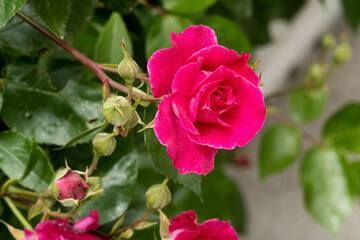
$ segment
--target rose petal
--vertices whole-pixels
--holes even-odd
[[[237,52],[233,50],[228,49],[222,46],[217,45],[206,48],[202,49],[201,51],[197,52],[188,59],[188,63],[193,62],[197,62],[199,57],[201,57],[204,59],[201,69],[207,71],[214,71],[220,66],[224,66],[234,71],[249,81],[256,86],[259,86],[260,82],[258,77],[253,70],[249,67],[248,63],[247,63],[251,55],[251,54],[242,53],[240,57]]]
[[[208,234],[210,229],[219,232],[224,240],[238,240],[238,237],[235,231],[232,226],[231,226],[229,221],[223,222],[225,221],[221,221],[218,219],[210,219],[202,223],[202,228],[205,231],[201,231],[201,237],[205,237],[207,236],[212,237],[210,236],[212,235]]]
[[[232,87],[237,99],[237,104],[225,113],[219,114],[219,118],[224,122],[230,125],[232,127],[226,127],[219,124],[201,122],[201,123],[194,122],[194,124],[200,135],[189,134],[189,137],[195,142],[202,145],[216,148],[233,149],[237,146],[244,146],[249,142],[262,127],[265,120],[266,112],[262,93],[259,88],[251,83],[241,76],[230,70],[225,67],[221,66],[210,75],[205,81],[211,81],[216,79],[223,78],[223,85]]]
[[[170,33],[171,37],[172,47],[170,48],[158,50],[152,55],[148,62],[148,72],[150,79],[151,89],[154,97],[160,97],[167,94],[170,92],[173,79],[177,71],[184,65],[188,58],[198,51],[202,49],[213,45],[217,45],[217,40],[214,31],[208,27],[201,25],[197,26],[190,26],[181,33]]]
[[[195,230],[197,227],[197,217],[194,211],[192,210],[191,210],[187,212],[183,212],[178,216],[170,220],[169,230],[169,234],[173,233],[172,232],[180,229],[185,230]]]
[[[75,229],[80,233],[84,233],[95,229],[99,227],[99,215],[97,210],[92,210],[89,215],[89,216],[83,218],[77,222],[73,225],[74,229]]]
[[[190,140],[185,129],[183,127],[179,119],[175,115],[172,108],[171,96],[165,96],[158,107],[159,111],[156,113],[154,130],[161,144],[166,145],[167,147],[167,153],[172,160],[175,168],[179,170],[180,174],[188,173],[192,172],[205,175],[211,171],[214,167],[214,157],[217,151],[216,149],[209,147],[199,145]]]

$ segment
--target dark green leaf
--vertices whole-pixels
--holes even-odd
[[[36,12],[49,28],[52,31],[59,37],[63,37],[66,29],[66,24],[70,14],[72,1],[70,0],[30,0],[31,5]]]
[[[98,0],[70,0],[72,1],[70,14],[66,25],[66,32],[67,34],[71,39],[78,35],[78,34],[84,30],[92,16],[95,8],[98,3]]]
[[[190,25],[192,25],[190,21],[180,16],[170,15],[161,16],[156,20],[146,36],[146,40],[145,47],[146,57],[149,59],[152,54],[157,50],[163,48],[167,48],[171,47],[170,32],[175,32],[177,33],[181,32]]]
[[[21,9],[24,4],[25,4],[26,0],[0,0],[0,28],[2,28],[10,19],[17,11]]]
[[[0,29],[0,50],[13,56],[30,56],[34,57],[38,55],[38,51],[44,48],[54,48],[55,44],[53,43],[38,31],[25,22],[18,16],[14,16],[4,28]],[[25,5],[22,10],[24,12],[37,22],[41,22],[29,5]]]
[[[347,150],[355,152],[360,154],[360,104],[354,103],[353,104],[349,104],[344,107],[330,118],[326,124],[323,131],[323,136],[326,141],[332,144],[337,147],[341,147]]]
[[[4,122],[11,128],[24,133],[29,136],[34,136],[38,143],[45,143],[49,144],[62,145],[78,134],[87,129],[102,123],[101,85],[93,82],[79,83],[69,81],[65,88],[59,92],[55,92],[46,73],[40,70],[37,65],[32,64],[24,60],[22,60],[7,66],[5,77],[5,85],[4,104],[1,112]],[[89,138],[84,138],[83,141],[89,141]]]
[[[267,129],[265,133],[261,144],[260,151],[259,165],[260,177],[263,179],[272,174],[279,172],[283,170],[295,161],[299,154],[301,145],[301,134],[298,128],[280,124]]]
[[[226,18],[219,16],[208,16],[204,18],[198,23],[208,26],[214,30],[216,34],[219,44],[231,49],[233,49],[239,53],[244,52],[250,52],[251,48],[250,47],[250,42],[242,31],[236,23]]]
[[[21,178],[28,164],[31,159],[37,159],[34,167],[33,165],[32,171],[29,172],[27,177],[20,183],[26,187],[27,187],[36,191],[44,191],[49,185],[52,179],[53,171],[45,154],[42,149],[38,147],[39,146],[34,147],[34,143],[29,139],[22,135],[17,133],[8,132],[4,132],[0,134],[0,167],[9,178]]]
[[[108,8],[113,11],[116,11],[122,14],[128,14],[132,12],[137,4],[138,4],[138,1],[136,0],[102,0],[102,1],[107,9]]]
[[[312,216],[331,233],[334,233],[338,231],[345,218],[351,213],[354,206],[354,195],[350,183],[350,178],[346,158],[333,149],[325,147],[312,147],[306,154],[301,168],[300,177],[307,209]]]
[[[220,0],[219,2],[233,15],[236,20],[242,18],[246,17],[250,17],[252,13],[253,4],[253,0],[240,0],[242,1],[236,0]]]
[[[197,12],[205,9],[209,7],[214,4],[217,0],[199,0],[195,1],[191,0],[181,0],[183,1],[175,0],[162,0],[162,1],[164,8],[170,11],[180,13],[188,13]]]
[[[94,53],[94,60],[100,63],[106,63],[119,64],[123,57],[123,52],[120,43],[124,37],[126,45],[127,50],[131,56],[132,54],[132,43],[125,24],[120,14],[116,13],[112,13],[103,30],[98,38],[95,48]]]
[[[165,175],[174,181],[184,185],[186,187],[195,193],[200,197],[201,195],[201,183],[202,179],[201,175],[194,174],[194,173],[180,175],[178,169],[174,168],[172,160],[168,156],[166,152],[166,147],[160,144],[155,134],[153,129],[146,129],[145,132],[145,139],[147,147],[151,156],[152,160],[157,168]],[[146,114],[145,121],[148,122],[154,118],[157,107],[153,104],[146,108]]]
[[[202,190],[204,202],[199,201],[196,196],[196,195],[183,188],[174,193],[171,205],[165,209],[166,213],[169,214],[169,217],[174,217],[178,215],[180,211],[191,209],[195,211],[198,217],[198,223],[213,218],[217,218],[223,221],[231,221],[231,224],[238,233],[245,233],[246,215],[246,211],[243,198],[241,193],[233,181],[226,176],[220,166],[216,166],[214,171],[211,172],[203,179]]]
[[[342,1],[345,14],[349,22],[353,29],[356,29],[358,26],[360,22],[360,17],[359,13],[360,5],[360,1],[356,0],[344,0]]]
[[[290,113],[292,117],[296,122],[300,123],[304,123],[312,120],[321,115],[325,107],[328,96],[327,90],[325,89],[314,90],[310,89],[306,89],[298,91],[291,94],[290,97],[289,107]]]
[[[104,191],[99,198],[94,201],[89,202],[81,208],[80,216],[84,216],[88,215],[91,210],[96,209],[99,211],[100,219],[100,225],[102,225],[113,221],[121,216],[129,206],[134,194],[136,184],[138,169],[137,165],[137,161],[138,157],[136,151],[124,156],[114,165],[110,171],[106,173],[102,182],[103,184]]]

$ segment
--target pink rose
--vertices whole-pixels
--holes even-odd
[[[251,55],[243,53],[239,56],[235,51],[218,45],[214,31],[208,27],[200,25],[201,26],[190,26],[181,33],[170,33],[173,47],[156,51],[151,57],[148,63],[148,70],[152,92],[155,97],[164,97],[158,107],[159,111],[156,113],[154,130],[161,144],[167,145],[167,152],[175,167],[179,170],[180,174],[194,172],[198,174],[208,174],[214,167],[214,157],[218,149],[233,149],[237,146],[245,146],[262,127],[265,120],[265,109],[263,96],[259,88],[259,78],[247,63]]]
[[[86,183],[83,177],[81,176],[77,173],[73,171],[69,170],[66,174],[66,175],[59,179],[55,181],[55,185],[59,188],[59,195],[57,199],[62,200],[70,198],[77,199],[82,199],[86,197],[86,191],[89,187]]]
[[[95,229],[99,227],[99,216],[97,210],[92,210],[88,216],[84,218],[77,222],[72,226],[68,223],[68,219],[57,219],[49,221],[45,221],[38,224],[35,229],[35,233],[25,228],[25,236],[22,240],[82,240],[97,240],[99,239],[90,234],[86,233]]]
[[[234,229],[231,227],[230,222],[224,222],[217,219],[211,219],[199,224],[196,221],[196,215],[194,211],[182,212],[179,216],[178,216],[170,220],[169,233],[170,240],[205,240],[238,240],[238,237]]]

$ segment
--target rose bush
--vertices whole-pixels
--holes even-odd
[[[157,50],[148,61],[148,70],[152,92],[155,97],[164,96],[158,107],[159,110],[156,115],[154,129],[160,143],[167,146],[167,153],[181,174],[193,172],[199,174],[208,174],[214,167],[214,157],[218,149],[233,149],[237,146],[245,146],[262,127],[265,120],[265,109],[263,96],[259,88],[259,78],[247,63],[251,55],[243,53],[239,55],[234,51],[218,45],[214,31],[208,27],[200,25],[201,26],[190,26],[181,33],[171,33],[172,48]]]
[[[88,216],[80,220],[73,225],[69,225],[68,219],[57,219],[49,221],[44,221],[38,224],[35,229],[35,233],[25,228],[25,236],[22,240],[82,240],[97,240],[98,238],[87,233],[99,227],[99,215],[97,210],[92,210]]]
[[[181,213],[180,215],[170,220],[169,232],[169,236],[170,240],[194,240],[198,239],[217,240],[237,240],[238,237],[234,229],[231,227],[230,222],[224,222],[217,219],[210,219],[200,224],[197,223],[197,218],[195,212],[191,210],[191,211]]]

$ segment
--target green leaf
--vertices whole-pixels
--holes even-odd
[[[350,178],[348,170],[348,164],[344,156],[338,153],[335,149],[326,147],[312,147],[306,154],[301,168],[300,175],[301,182],[304,193],[304,198],[307,209],[312,216],[331,233],[337,232],[345,219],[352,211],[354,206],[354,194],[351,188],[350,182]]]
[[[146,129],[145,132],[145,140],[148,150],[155,165],[160,171],[162,173],[174,181],[184,185],[185,187],[196,193],[200,198],[201,194],[201,186],[202,176],[193,173],[180,175],[178,169],[174,168],[172,160],[168,156],[166,152],[166,147],[160,144],[155,134],[153,129]],[[146,112],[145,121],[148,122],[154,118],[157,107],[153,104],[146,108]]]
[[[57,46],[53,43],[42,34],[26,22],[24,22],[19,16],[14,16],[8,23],[4,28],[0,29],[0,51],[8,54],[12,56],[28,56],[35,57],[38,55],[38,51],[45,49],[54,48]],[[41,22],[41,19],[37,16],[31,8],[27,3],[22,10],[24,12],[37,22]]]
[[[36,65],[20,59],[19,61],[7,66],[4,82],[5,87],[4,102],[1,112],[3,120],[9,128],[19,131],[29,136],[34,136],[38,143],[42,143],[59,145],[63,145],[75,136],[87,129],[97,125],[103,121],[102,116],[102,106],[101,85],[93,82],[77,83],[70,80],[65,88],[59,92],[55,92],[51,84],[47,74]],[[91,135],[81,140],[82,142],[91,140]]]
[[[298,128],[281,124],[278,124],[267,129],[262,140],[260,150],[259,166],[260,176],[263,179],[272,174],[279,172],[283,170],[294,162],[298,156],[300,152],[301,142],[301,134]]]
[[[138,3],[138,1],[136,0],[102,0],[102,3],[103,1],[105,7],[108,8],[113,11],[116,11],[122,14],[128,14],[132,12],[135,8]]]
[[[312,120],[321,115],[327,102],[328,94],[327,90],[325,89],[314,90],[310,89],[304,89],[290,94],[289,108],[291,116],[296,122],[300,123],[304,123]]]
[[[138,169],[137,165],[138,157],[135,151],[131,153],[120,158],[118,162],[114,165],[110,171],[105,174],[102,182],[104,190],[100,197],[93,201],[91,201],[84,205],[81,209],[80,216],[87,216],[91,210],[96,209],[99,211],[100,219],[100,225],[102,225],[113,221],[121,216],[129,206],[134,194],[136,184]]]
[[[127,50],[131,56],[132,54],[132,43],[125,24],[120,14],[116,13],[112,13],[105,26],[103,30],[99,36],[97,40],[94,52],[94,60],[100,63],[106,63],[119,64],[123,57],[123,52],[120,43],[124,37],[126,45]]]
[[[348,21],[353,29],[355,30],[358,26],[360,22],[360,17],[359,13],[360,5],[360,1],[356,0],[344,0],[342,1],[345,14]]]
[[[70,0],[72,1],[70,14],[66,25],[66,32],[68,36],[72,39],[84,30],[92,16],[96,6],[97,6],[98,2],[98,0]]]
[[[250,52],[251,49],[249,40],[236,23],[228,19],[221,16],[207,16],[199,21],[199,24],[202,24],[208,26],[214,30],[216,34],[219,44],[231,49],[233,49],[239,53],[244,52]]]
[[[65,32],[67,20],[68,20],[71,10],[72,0],[30,0],[31,5],[36,12],[49,28],[52,31],[59,37],[63,37]]]
[[[174,32],[178,33],[181,32],[190,25],[192,25],[190,21],[180,16],[170,15],[164,16],[159,16],[150,29],[146,37],[145,48],[146,56],[148,60],[155,51],[163,48],[167,48],[171,47],[170,32]]]
[[[204,178],[202,186],[202,193],[204,202],[200,202],[197,198],[196,195],[183,188],[176,191],[173,195],[173,199],[171,205],[165,209],[168,216],[173,218],[179,214],[179,210],[192,209],[196,212],[199,223],[212,218],[217,218],[223,221],[231,221],[231,224],[238,233],[245,233],[246,215],[246,210],[244,204],[244,200],[240,190],[235,184],[234,181],[224,174],[223,170],[220,166],[216,166],[215,169]]]
[[[331,117],[325,125],[323,132],[323,136],[326,141],[331,144],[337,147],[340,147],[353,152],[360,153],[360,104],[356,103],[352,103],[347,105],[340,110]]]
[[[184,0],[180,1],[176,0],[162,0],[162,5],[163,3],[164,8],[170,11],[180,13],[190,13],[197,12],[203,10],[204,10],[217,2],[217,0],[199,0],[195,1],[191,0]]]
[[[25,4],[26,0],[0,0],[0,28],[2,28],[11,18],[14,14],[21,9],[24,4]]]
[[[37,160],[31,171],[27,175],[27,177],[20,183],[24,186],[39,192],[44,191],[49,185],[52,179],[53,171],[48,159],[43,150],[37,146],[34,149],[34,143],[29,139],[19,133],[7,132],[0,133],[0,167],[9,178],[21,178],[28,164],[31,159],[37,159]]]

